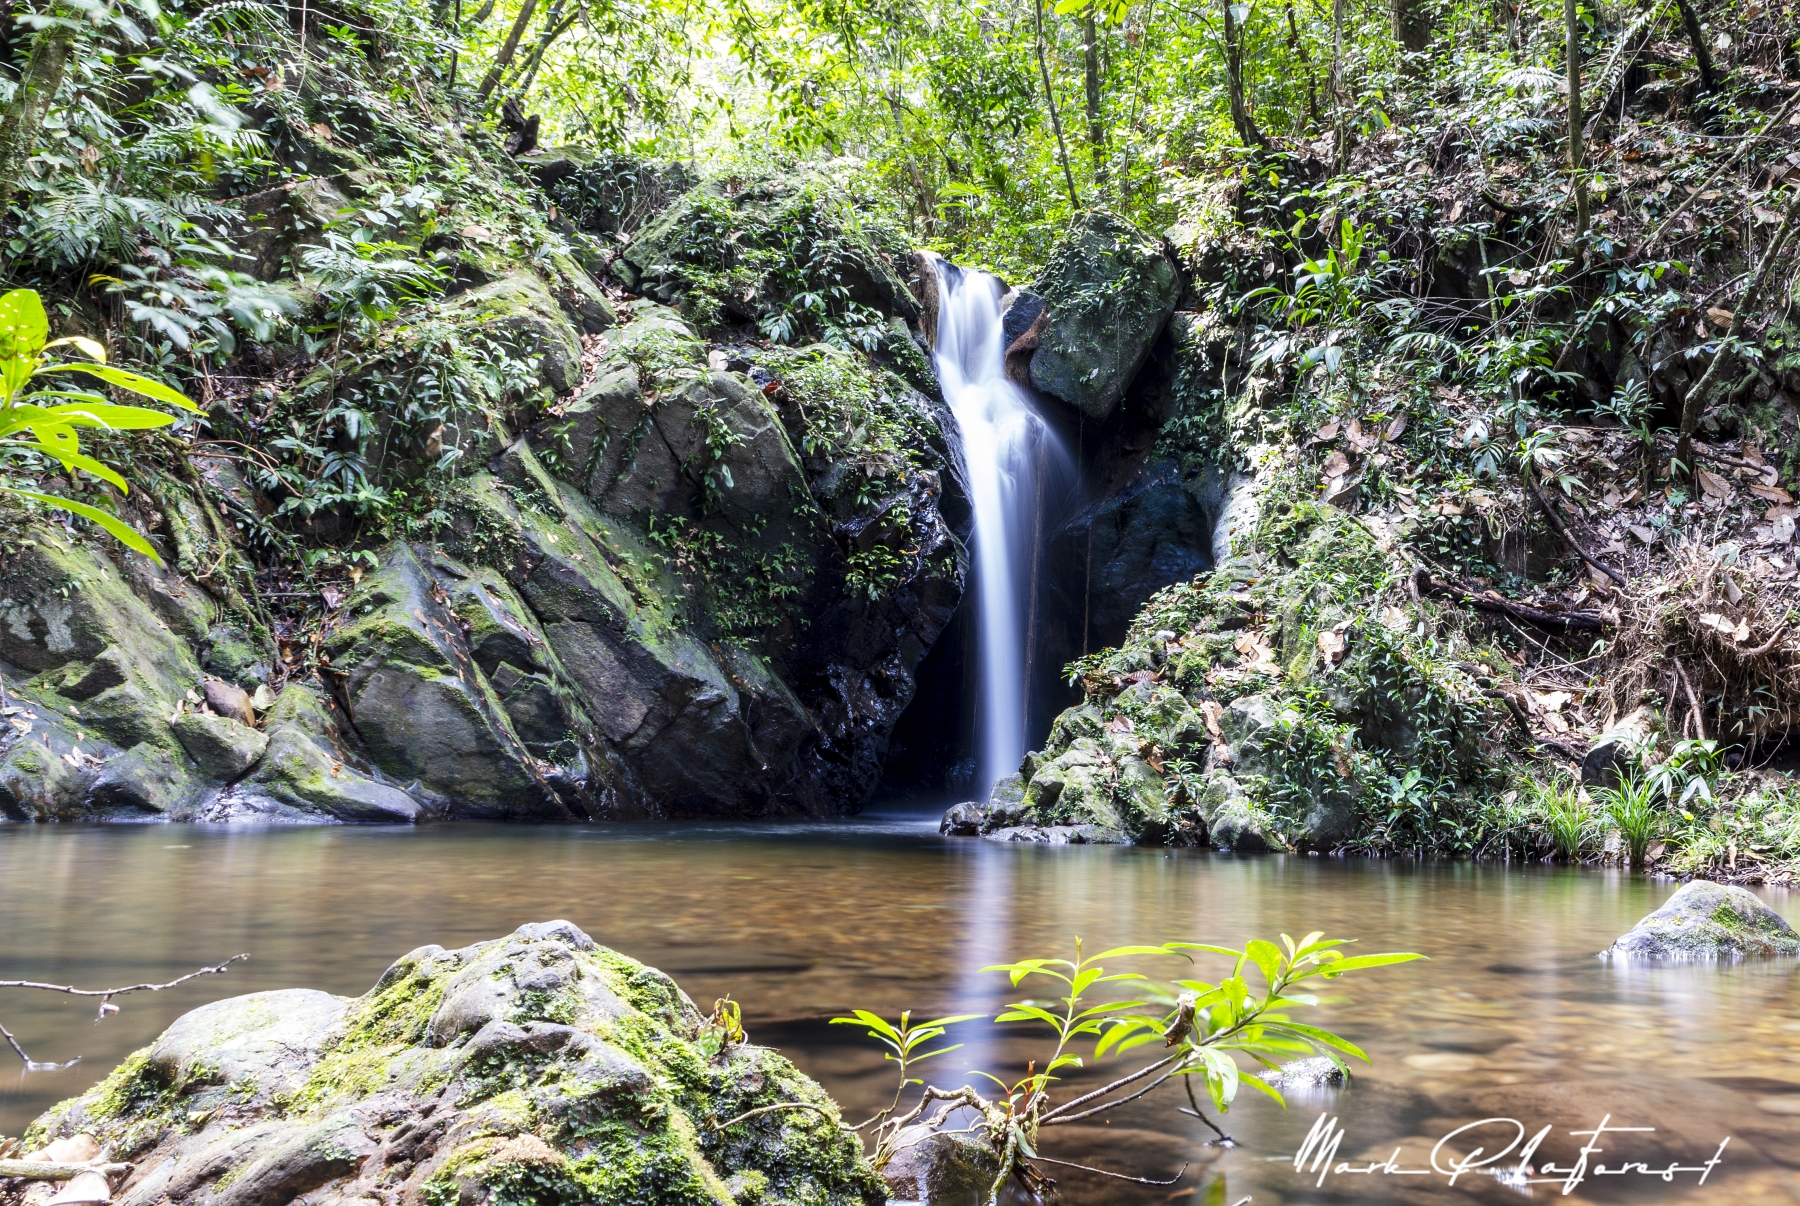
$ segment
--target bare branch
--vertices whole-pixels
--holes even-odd
[[[132,1171],[135,1166],[127,1163],[73,1163],[17,1160],[0,1160],[0,1179],[14,1178],[47,1181],[67,1181],[84,1172],[99,1172],[113,1182]]]
[[[1138,1080],[1178,1060],[1184,1060],[1188,1054],[1184,1051],[1166,1057],[1110,1084],[1073,1099],[1047,1112],[1041,1121],[1048,1122],[1067,1111],[1097,1099]]]
[[[1166,1180],[1157,1180],[1112,1172],[1077,1163],[1059,1160],[1039,1155],[1031,1158],[1038,1162],[1074,1168],[1104,1176],[1149,1186],[1166,1186],[1176,1184],[1185,1173],[1189,1165],[1185,1162],[1174,1178]]]
[[[757,1116],[777,1111],[795,1109],[812,1111],[846,1131],[853,1131],[858,1128],[846,1127],[832,1119],[829,1113],[821,1107],[809,1103],[797,1102],[789,1102],[770,1105],[749,1110],[725,1122],[713,1125],[713,1131],[722,1131],[738,1123]]]
[[[1050,1125],[1065,1124],[1109,1110],[1138,1099],[1155,1090],[1177,1073],[1178,1069],[1166,1073],[1141,1090],[1126,1097],[1102,1103],[1075,1114],[1055,1117],[1045,1116],[1041,1121],[1041,1125]]]
[[[83,990],[69,986],[27,981],[0,981],[0,989],[9,988],[31,989],[63,993],[68,995],[106,998],[141,991],[162,991],[202,976],[224,973],[233,963],[250,958],[248,952],[233,957],[218,965],[201,969],[166,983],[145,983],[107,990]]]

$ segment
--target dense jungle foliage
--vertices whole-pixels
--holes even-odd
[[[1787,789],[1750,773],[1792,727],[1793,480],[1800,462],[1800,361],[1794,240],[1800,198],[1800,12],[1765,0],[1606,3],[1092,0],[897,5],[877,0],[383,0],[57,1],[9,10],[0,148],[6,284],[42,295],[56,335],[81,335],[209,408],[211,502],[175,536],[181,561],[260,630],[300,649],[308,633],[267,600],[373,567],[378,543],[439,532],[457,519],[448,487],[512,419],[539,414],[593,368],[586,349],[521,351],[518,313],[549,287],[567,311],[602,315],[630,294],[671,302],[705,340],[751,339],[709,354],[767,373],[790,345],[833,344],[848,359],[794,361],[794,397],[818,413],[804,452],[857,453],[852,510],[915,473],[917,440],[881,408],[900,382],[929,385],[920,349],[887,321],[895,305],[846,286],[842,266],[927,247],[1018,281],[1038,274],[1073,217],[1104,209],[1163,237],[1183,270],[1169,413],[1157,418],[1156,455],[1255,476],[1264,504],[1258,539],[1293,546],[1357,514],[1351,560],[1336,546],[1214,579],[1214,596],[1287,576],[1282,668],[1253,640],[1220,656],[1287,673],[1294,696],[1266,817],[1272,835],[1338,777],[1393,806],[1356,844],[1375,849],[1656,854],[1592,800],[1571,844],[1558,836],[1559,789],[1517,784],[1458,734],[1516,718],[1523,740],[1554,763],[1647,706],[1640,771],[1668,786],[1677,742],[1711,742],[1706,780],[1744,790],[1657,799],[1695,869],[1800,851]],[[144,490],[130,496],[25,446],[5,449],[8,482],[158,525],[173,482],[193,483],[190,421],[152,434],[97,434],[89,446]],[[779,624],[795,546],[769,539],[754,572],[677,526],[620,561],[630,581],[766,579],[777,585],[715,607],[746,632]],[[1423,724],[1430,749],[1408,767],[1356,735],[1292,658],[1315,648],[1329,675],[1350,645],[1349,669]],[[1162,641],[1159,601],[1122,648],[1073,667],[1107,723],[1137,645]],[[919,546],[905,506],[882,512],[901,535],[856,553],[851,585],[873,600],[905,578],[896,550]],[[694,463],[716,504],[736,435],[699,406]],[[680,334],[623,351],[650,382],[695,354]],[[1503,626],[1464,631],[1470,609]]]

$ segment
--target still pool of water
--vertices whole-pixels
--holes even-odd
[[[98,987],[171,977],[246,950],[254,957],[225,976],[122,1000],[123,1013],[95,1026],[89,1003],[41,993],[0,991],[0,1019],[39,1061],[84,1057],[72,1071],[27,1074],[0,1063],[0,1133],[15,1134],[45,1107],[90,1085],[184,1011],[221,996],[294,985],[361,994],[397,955],[429,941],[452,947],[500,935],[527,921],[567,917],[604,943],[672,973],[702,1006],[728,993],[741,1002],[752,1040],[780,1047],[859,1118],[892,1092],[878,1052],[826,1019],[855,1005],[883,1012],[994,1009],[1007,998],[1005,977],[978,970],[997,959],[1135,942],[1187,939],[1226,943],[1318,929],[1360,939],[1363,949],[1423,951],[1432,961],[1352,976],[1315,1018],[1363,1045],[1374,1061],[1345,1089],[1292,1097],[1288,1111],[1249,1093],[1226,1121],[1239,1146],[1218,1149],[1172,1085],[1102,1121],[1045,1131],[1044,1154],[1147,1177],[1184,1176],[1171,1187],[1143,1187],[1053,1167],[1070,1203],[1237,1203],[1519,1201],[1521,1192],[1474,1173],[1449,1186],[1441,1176],[1297,1173],[1292,1157],[1323,1110],[1344,1130],[1339,1160],[1424,1168],[1438,1136],[1489,1117],[1554,1128],[1539,1157],[1567,1165],[1580,1143],[1567,1133],[1607,1124],[1656,1130],[1605,1137],[1592,1164],[1700,1165],[1730,1139],[1704,1187],[1696,1174],[1590,1176],[1570,1200],[1800,1204],[1800,965],[1793,961],[1646,969],[1611,966],[1593,955],[1671,892],[1671,885],[1602,872],[1282,857],[1239,859],[1194,851],[1018,846],[939,837],[922,818],[874,818],[830,825],[545,828],[253,829],[0,826],[0,975]],[[1043,1047],[1024,1034],[970,1035],[968,1047],[925,1066],[937,1084],[961,1084],[970,1065],[1017,1072]],[[1777,893],[1768,899],[1793,918],[1797,902]],[[1497,1123],[1474,1142],[1513,1137]],[[1560,1186],[1536,1185],[1530,1197],[1557,1197]]]

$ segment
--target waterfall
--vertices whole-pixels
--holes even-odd
[[[1001,317],[1002,283],[992,275],[937,261],[939,292],[935,360],[941,387],[962,435],[974,520],[974,591],[977,610],[978,709],[976,718],[977,786],[983,799],[997,779],[1015,772],[1031,738],[1027,731],[1034,577],[1046,496],[1060,494],[1072,463],[1060,440],[1036,411],[1030,393],[1006,379]]]

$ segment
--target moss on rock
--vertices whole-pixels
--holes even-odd
[[[235,1200],[280,1183],[320,1206],[358,1201],[391,1191],[431,1204],[631,1206],[770,1204],[777,1206],[874,1206],[886,1193],[826,1094],[777,1053],[742,1041],[726,1041],[668,976],[602,947],[568,922],[548,922],[456,951],[424,946],[399,960],[366,996],[353,1001],[307,992],[267,993],[215,1003],[180,1019],[155,1045],[130,1057],[101,1086],[44,1114],[30,1132],[34,1142],[85,1130],[138,1166],[120,1192],[180,1203]],[[796,1101],[812,1108],[777,1110],[734,1122],[747,1111]]]

